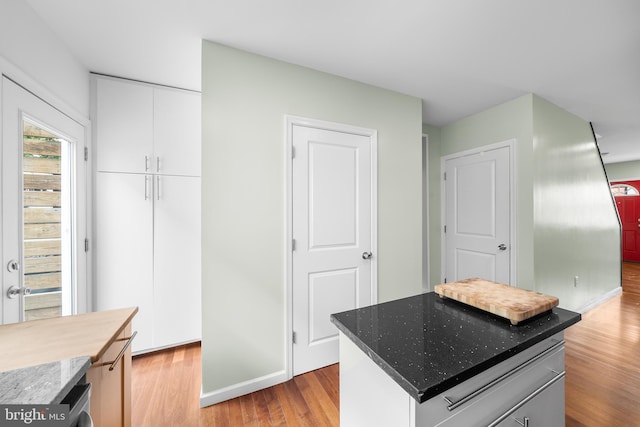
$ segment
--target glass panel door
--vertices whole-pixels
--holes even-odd
[[[2,78],[3,119],[2,134],[2,256],[4,264],[3,273],[2,323],[35,320],[83,312],[87,310],[86,259],[84,240],[86,233],[84,138],[84,127],[8,79]]]

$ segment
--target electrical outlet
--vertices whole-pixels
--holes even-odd
[[[578,287],[579,281],[579,276],[574,276],[574,287]]]

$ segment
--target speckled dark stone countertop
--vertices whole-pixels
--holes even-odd
[[[91,364],[91,358],[87,357],[78,357],[4,372],[0,372],[0,404],[58,404],[80,380],[85,375]]]
[[[449,299],[442,299],[436,294],[431,292],[332,315],[331,321],[409,394],[417,401],[421,403],[486,370],[578,322],[582,318],[579,313],[557,308],[512,326],[508,320]]]

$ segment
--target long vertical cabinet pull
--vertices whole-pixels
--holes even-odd
[[[147,155],[145,155],[144,158],[145,166],[144,164],[145,170],[144,168],[145,172],[148,172],[150,167],[150,157]]]
[[[149,200],[149,187],[148,183],[149,177],[150,176],[146,175],[144,177],[144,201]]]
[[[158,156],[156,156],[156,172],[159,173],[160,171],[160,157]]]
[[[160,201],[160,177],[158,174],[156,177],[156,190],[155,188],[156,194],[156,200]]]

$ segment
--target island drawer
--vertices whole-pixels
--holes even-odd
[[[489,425],[525,399],[531,398],[533,393],[539,394],[557,382],[564,381],[564,345],[561,334],[548,339],[486,371],[421,404],[415,404],[415,420],[417,426],[434,426]],[[555,400],[564,408],[564,395]]]

